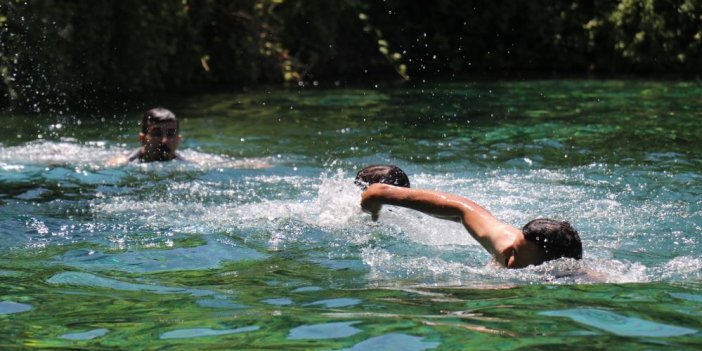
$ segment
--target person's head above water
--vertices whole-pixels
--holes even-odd
[[[513,227],[513,239],[507,239],[498,250],[498,255],[494,255],[503,266],[510,268],[521,268],[531,265],[539,265],[545,262],[561,258],[582,259],[582,243],[576,230],[567,222],[544,218],[538,218],[529,222],[520,230]]]
[[[142,146],[139,155],[139,159],[146,162],[157,161],[165,161],[175,159],[179,157],[176,150],[181,140],[179,133],[179,123],[174,113],[167,109],[160,107],[147,110],[142,120],[141,131],[139,136]]]
[[[535,243],[541,248],[544,262],[560,258],[565,258],[582,259],[582,244],[579,236],[576,230],[566,221],[561,221],[545,218],[538,218],[529,222],[522,228],[522,232],[526,240]]]
[[[369,185],[377,183],[382,183],[396,186],[410,188],[410,182],[408,177],[404,171],[398,167],[393,165],[371,165],[364,168],[357,173],[354,183],[362,189],[365,190]]]

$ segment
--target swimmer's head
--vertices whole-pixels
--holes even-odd
[[[142,161],[164,161],[176,158],[176,150],[181,139],[179,133],[179,123],[174,113],[167,109],[161,107],[157,107],[147,111],[142,120],[141,130],[139,137],[142,144],[143,150],[141,157]]]
[[[141,127],[141,133],[145,135],[148,134],[149,126],[153,124],[159,124],[167,122],[174,122],[176,127],[176,132],[180,131],[179,130],[179,123],[174,113],[166,108],[161,107],[157,107],[147,111],[143,117]]]
[[[397,166],[391,165],[371,165],[359,171],[353,183],[365,190],[369,185],[377,183],[382,183],[402,187],[410,188],[410,182],[405,172]]]
[[[567,258],[582,259],[582,244],[579,236],[576,230],[567,221],[561,221],[545,218],[540,218],[531,221],[524,226],[522,230],[525,239],[535,244],[542,249],[543,262],[560,258]]]

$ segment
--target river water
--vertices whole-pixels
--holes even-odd
[[[104,161],[138,147],[139,112],[75,114],[66,108],[32,116],[5,114],[0,138],[0,348],[113,349],[221,349],[420,350],[552,348],[623,349],[699,349],[702,344],[702,184],[702,86],[692,82],[555,80],[547,81],[421,84],[413,88],[261,90],[235,94],[211,94],[166,100],[179,117],[184,139],[179,150],[192,162],[136,163],[110,168]],[[360,191],[352,183],[356,171],[372,163],[393,163],[406,170],[414,187],[455,193],[474,199],[503,220],[519,227],[537,216],[570,220],[583,239],[584,257],[581,263],[565,260],[519,270],[498,269],[484,250],[457,224],[386,205],[377,223],[359,209]]]

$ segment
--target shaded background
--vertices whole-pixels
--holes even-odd
[[[433,2],[389,0],[385,1],[353,0],[306,1],[296,0],[194,0],[32,1],[0,0],[0,105],[38,112],[57,105],[89,105],[91,101],[148,93],[229,89],[265,84],[281,84],[331,87],[341,85],[373,85],[379,82],[416,81],[427,79],[523,78],[532,76],[613,75],[639,75],[697,79],[702,69],[700,54],[702,43],[702,1],[693,0],[550,1],[505,1],[442,0]]]

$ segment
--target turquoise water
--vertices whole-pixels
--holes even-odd
[[[417,87],[361,90],[262,90],[239,94],[213,94],[166,101],[181,119],[183,156],[196,161],[105,167],[105,160],[136,148],[139,112],[80,114],[58,109],[41,116],[4,115],[0,144],[0,348],[113,349],[317,349],[321,350],[588,349],[699,349],[702,345],[702,155],[701,131],[702,87],[697,83],[669,82],[560,80],[554,81],[425,84]],[[395,163],[407,171],[414,187],[435,189],[469,196],[509,223],[520,226],[532,218],[544,216],[567,219],[580,231],[585,249],[583,262],[559,261],[520,270],[496,269],[485,252],[458,225],[399,208],[385,207],[377,224],[358,208],[360,191],[351,183],[356,171],[369,163]]]

